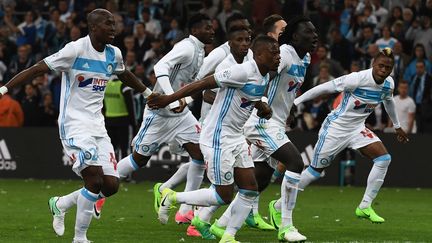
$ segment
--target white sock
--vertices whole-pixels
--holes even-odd
[[[272,175],[270,182],[272,183],[277,180],[277,179],[283,175],[283,174],[276,169],[275,169]]]
[[[227,227],[231,218],[232,213],[232,209],[233,205],[240,199],[237,198],[239,198],[238,194],[240,193],[237,193],[235,197],[232,202],[231,202],[227,208],[218,220],[217,222],[217,226],[222,227]]]
[[[87,240],[86,233],[91,221],[93,214],[93,207],[98,198],[98,194],[90,192],[86,188],[82,188],[77,200],[77,212],[75,226],[75,233],[74,240]]]
[[[119,173],[120,179],[124,179],[125,178],[131,173],[134,171],[138,170],[140,168],[133,158],[133,154],[129,154],[131,155],[127,156],[118,162],[117,167]]]
[[[224,205],[225,203],[219,196],[214,188],[204,188],[206,189],[201,189],[193,191],[185,192],[178,192],[176,193],[176,197],[177,203],[182,204],[186,204],[200,206],[209,206]]]
[[[391,161],[391,156],[388,154],[381,156],[374,159],[374,163],[368,177],[366,190],[362,200],[359,206],[360,209],[368,208],[377,195],[384,181],[387,171]]]
[[[233,205],[231,211],[231,218],[226,228],[225,233],[235,236],[236,233],[241,227],[252,209],[253,202],[259,193],[257,191],[253,191],[249,190],[239,189],[239,193],[237,195],[238,199],[232,202]]]
[[[288,226],[293,225],[292,218],[292,213],[296,203],[297,194],[298,190],[298,185],[301,177],[299,173],[292,172],[290,171],[286,171],[282,184],[281,188],[282,210],[282,219],[281,226],[282,228]]]
[[[187,179],[185,188],[185,192],[191,191],[199,189],[201,184],[204,177],[204,173],[206,168],[204,161],[196,160],[192,159],[190,163],[189,168],[187,174]],[[185,214],[189,211],[192,210],[192,205],[182,204],[179,209],[180,214]]]
[[[77,204],[77,200],[81,190],[82,190],[82,188],[64,196],[59,197],[59,198],[56,204],[57,208],[61,210],[62,212],[66,212],[68,209]]]
[[[259,213],[259,194],[255,199],[252,206],[252,211],[253,215],[255,215]]]
[[[159,187],[159,191],[161,192],[164,190],[162,189],[168,188],[172,189],[176,187],[180,184],[186,181],[189,165],[192,163],[190,162],[186,163],[183,163],[178,169],[173,176],[170,177],[169,180],[168,180]]]
[[[301,173],[300,181],[298,187],[299,189],[303,189],[308,186],[308,185],[314,181],[318,180],[320,178],[321,174],[309,166],[308,168]]]
[[[213,215],[216,211],[216,210],[220,208],[220,206],[218,205],[214,206],[204,207],[201,207],[196,215],[198,215],[199,219],[207,223],[210,223],[211,219]]]

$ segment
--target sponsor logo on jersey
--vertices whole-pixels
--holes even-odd
[[[288,84],[289,86],[289,87],[287,91],[290,92],[294,90],[298,90],[295,88],[299,87],[297,88],[301,87],[298,85],[301,83],[297,82],[293,81],[295,80],[291,80],[291,82],[290,80]]]
[[[241,103],[240,107],[242,108],[246,108],[252,105],[254,102],[242,97],[241,99]]]
[[[356,110],[364,109],[364,113],[369,113],[373,111],[377,105],[378,104],[371,104],[363,103],[363,104],[358,100],[357,99],[354,103],[354,105],[355,105],[353,109]]]
[[[87,87],[88,85],[92,85],[92,91],[97,92],[106,90],[105,89],[106,85],[108,81],[107,79],[93,78],[84,79],[86,78],[80,74],[78,77],[77,75],[77,81],[79,82],[78,87],[83,88],[83,87]]]

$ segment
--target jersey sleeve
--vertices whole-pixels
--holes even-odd
[[[165,76],[169,76],[169,70],[173,68],[177,64],[188,64],[192,62],[194,50],[193,44],[188,41],[181,41],[174,46],[172,50],[165,55],[161,60],[154,65],[154,70],[156,77]]]
[[[51,70],[65,72],[69,71],[72,67],[73,63],[74,63],[77,56],[77,53],[73,43],[68,43],[67,45],[57,52],[45,58],[44,61]]]
[[[120,74],[124,72],[125,71],[125,67],[123,59],[122,54],[119,48],[115,47],[114,46],[115,54],[115,60],[117,64],[115,69],[114,72],[116,74]]]
[[[340,77],[335,79],[332,81],[335,87],[338,92],[348,91],[352,91],[358,87],[360,82],[360,77],[358,73],[357,72],[353,72],[353,73],[346,75]]]
[[[197,75],[196,80],[199,80],[215,72],[216,67],[224,60],[227,55],[225,51],[221,48],[217,48],[212,51],[212,53],[211,51],[207,57],[205,57],[202,65]]]
[[[292,64],[292,60],[291,55],[289,51],[286,47],[285,45],[280,47],[280,57],[281,55],[280,63],[278,69],[278,73],[280,73],[285,67],[288,71]]]
[[[247,83],[248,79],[248,74],[244,68],[244,65],[237,64],[227,69],[222,70],[214,74],[214,77],[219,87],[229,87],[240,88],[244,86]]]

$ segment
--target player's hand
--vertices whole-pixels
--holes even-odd
[[[158,93],[153,93],[148,97],[147,101],[147,105],[152,109],[157,109],[166,107],[170,102],[169,99],[170,98],[166,95],[162,95]]]
[[[187,104],[184,98],[183,98],[179,100],[178,100],[180,104],[180,106],[171,110],[175,113],[179,113],[183,112],[183,111],[187,105]]]
[[[255,105],[255,108],[257,108],[257,114],[260,118],[264,118],[268,120],[272,117],[272,110],[270,106],[266,103],[261,101],[257,101]]]
[[[407,135],[403,129],[401,128],[396,128],[398,129],[394,129],[396,130],[397,140],[400,142],[406,143],[409,142],[409,139]]]

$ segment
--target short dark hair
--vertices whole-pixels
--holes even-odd
[[[228,32],[230,28],[231,23],[235,21],[242,20],[247,20],[247,19],[243,14],[236,12],[234,13],[229,17],[227,19],[225,23],[226,31]]]
[[[251,48],[254,53],[257,51],[262,50],[262,46],[265,44],[268,44],[277,43],[277,40],[269,36],[265,35],[259,35],[254,39],[252,43]]]
[[[268,34],[266,33],[274,31],[275,27],[275,23],[281,20],[283,20],[285,19],[281,16],[277,14],[273,14],[264,19],[263,24],[263,28],[264,34]]]
[[[292,42],[293,38],[293,34],[297,31],[299,24],[304,22],[308,22],[312,21],[307,17],[302,15],[297,15],[288,21],[287,25],[285,28],[285,30],[279,38],[279,44],[288,44]]]
[[[249,31],[249,29],[247,27],[243,26],[233,26],[233,27],[229,29],[228,34],[227,32],[228,39],[232,37],[232,36],[235,32],[244,31],[250,32]]]
[[[422,63],[425,67],[426,65],[425,60],[423,59],[417,59],[416,61],[416,65],[418,63]]]
[[[202,23],[202,21],[209,21],[211,20],[209,16],[205,14],[199,13],[198,13],[191,16],[188,22],[188,27],[189,31],[196,27]]]

